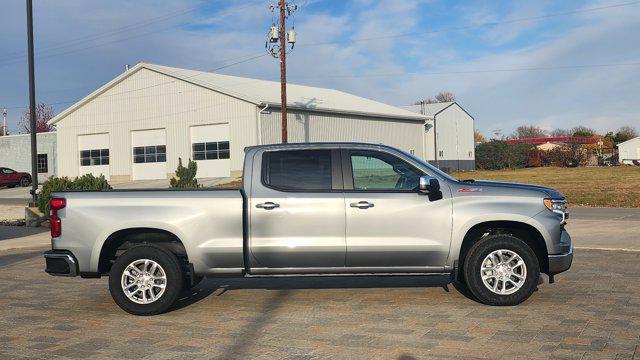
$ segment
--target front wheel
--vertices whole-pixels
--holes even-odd
[[[22,177],[20,180],[19,185],[22,187],[26,187],[28,186],[30,182],[28,178],[26,177]]]
[[[516,305],[526,300],[535,291],[540,271],[539,264],[536,254],[525,242],[511,235],[492,235],[481,240],[472,246],[467,255],[464,264],[464,277],[466,285],[475,297],[484,304],[498,306],[507,306]]]
[[[162,248],[150,245],[140,245],[130,249],[116,259],[110,271],[109,286],[112,297],[118,306],[130,314],[147,316],[166,312],[178,298],[183,288],[184,277],[178,258],[172,253]]]

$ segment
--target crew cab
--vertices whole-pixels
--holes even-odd
[[[564,195],[550,188],[521,184],[465,180],[459,181],[410,154],[388,146],[356,143],[306,143],[249,147],[245,151],[242,188],[238,190],[200,189],[196,190],[74,191],[53,193],[51,201],[51,224],[52,250],[45,253],[46,272],[56,275],[90,278],[109,276],[109,288],[114,301],[127,312],[139,315],[157,314],[168,310],[182,292],[206,277],[333,276],[342,275],[451,275],[451,281],[469,291],[476,300],[489,305],[515,305],[527,299],[536,289],[544,272],[552,283],[555,275],[570,268],[573,255],[571,239],[564,227],[568,213]]]

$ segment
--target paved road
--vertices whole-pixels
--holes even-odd
[[[360,359],[475,358],[508,359],[566,358],[585,359],[631,359],[640,354],[640,253],[583,250],[571,270],[559,276],[556,285],[543,285],[527,302],[515,307],[487,307],[468,299],[452,288],[447,293],[441,286],[444,279],[431,277],[363,278],[209,279],[199,285],[190,297],[183,298],[174,311],[156,317],[134,317],[123,312],[111,300],[105,279],[53,278],[43,272],[43,263],[38,252],[3,252],[0,261],[0,358],[48,358],[57,356],[80,358],[189,358],[243,359],[247,358]]]

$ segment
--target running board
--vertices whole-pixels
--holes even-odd
[[[423,272],[419,273],[328,273],[323,273],[285,274],[249,274],[247,273],[243,276],[246,278],[267,278],[290,277],[355,277],[392,276],[446,276],[450,277],[452,273],[426,273]]]

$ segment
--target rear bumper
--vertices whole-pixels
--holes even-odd
[[[65,276],[72,277],[78,275],[78,264],[76,258],[70,251],[64,250],[51,250],[44,253],[46,264],[45,272],[55,276]]]
[[[557,254],[553,254],[548,256],[548,260],[549,270],[548,275],[554,275],[563,272],[569,269],[572,263],[573,257],[573,246],[570,246],[568,253]]]

